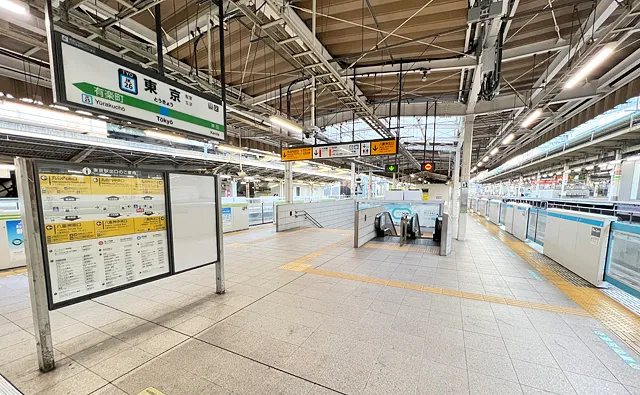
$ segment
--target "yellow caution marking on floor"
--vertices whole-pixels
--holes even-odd
[[[16,275],[23,274],[27,272],[27,270],[26,268],[23,268],[19,269],[14,269],[0,272],[0,277],[3,277]]]
[[[485,227],[492,234],[514,251],[517,255],[528,263],[539,273],[547,279],[584,310],[586,316],[595,318],[614,333],[636,352],[640,354],[640,317],[621,304],[595,288],[587,288],[574,285],[543,264],[538,254],[533,254],[534,250],[524,243],[516,239],[498,227],[489,223],[485,218],[475,216],[478,218],[477,222]],[[554,306],[547,311],[565,312],[562,307]],[[536,304],[530,303],[536,308]]]
[[[157,389],[153,387],[149,387],[136,395],[165,395],[164,393]]]
[[[377,284],[398,288],[403,288],[435,294],[439,294],[467,299],[484,301],[493,303],[497,303],[530,308],[540,310],[561,312],[567,314],[582,316],[590,316],[587,312],[582,309],[565,307],[535,303],[480,294],[463,292],[458,290],[453,290],[436,287],[424,286],[419,284],[407,283],[364,276],[337,272],[313,268],[311,264],[307,263],[310,260],[323,255],[353,240],[349,237],[322,249],[299,258],[280,267],[281,269],[355,281]]]

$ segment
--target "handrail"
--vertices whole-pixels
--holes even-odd
[[[322,224],[321,224],[312,216],[305,210],[296,210],[295,212],[295,216],[296,218],[301,216],[308,220],[309,221],[314,225],[319,228],[324,228]],[[301,213],[303,214],[298,214]]]
[[[385,211],[377,214],[375,218],[375,228],[377,237],[384,237],[388,234],[394,236],[398,236],[398,234],[394,224],[391,216],[389,212]]]
[[[416,212],[411,218],[409,221],[409,224],[408,237],[414,239],[422,237],[422,234],[419,220],[419,216]]]
[[[407,215],[406,214],[402,216],[400,223],[401,230],[400,241],[400,246],[403,246],[406,242],[407,237],[408,233],[409,223],[409,219]]]

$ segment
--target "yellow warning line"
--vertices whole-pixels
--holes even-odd
[[[20,269],[16,269],[0,272],[0,277],[4,277],[9,276],[23,274],[27,272],[27,270],[26,268],[22,268]]]
[[[551,311],[581,316],[590,316],[587,312],[581,309],[549,305],[492,296],[465,292],[436,287],[425,286],[418,284],[408,283],[337,272],[317,269],[313,268],[311,264],[305,263],[311,260],[341,246],[347,242],[351,241],[351,237],[349,237],[320,250],[290,262],[280,267],[282,269],[337,278],[382,285],[399,288],[403,288],[435,294],[439,294],[468,299],[485,301],[489,302],[530,308],[540,310]]]
[[[491,224],[484,218],[477,216],[478,222],[486,227],[489,231],[526,261],[577,304],[606,327],[611,330],[636,352],[640,353],[640,317],[616,301],[595,288],[588,288],[575,286],[560,276],[530,254],[535,250],[520,241],[515,241],[512,237],[495,225]]]

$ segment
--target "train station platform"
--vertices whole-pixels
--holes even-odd
[[[215,269],[209,266],[53,311],[51,316],[57,368],[49,373],[39,373],[35,351],[27,275],[21,271],[0,273],[0,373],[24,394],[122,395],[269,394],[317,395],[322,394],[640,394],[640,317],[601,292],[557,271],[542,255],[479,217],[471,217],[465,242],[454,242],[454,254],[442,258],[426,247],[369,243],[358,249],[352,248],[352,231],[305,228],[277,233],[272,225],[225,235],[226,295],[215,294]]]

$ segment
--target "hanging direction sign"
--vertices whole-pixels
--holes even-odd
[[[281,152],[281,161],[292,161],[305,160],[309,160],[313,158],[313,152],[312,148],[283,148]]]
[[[397,141],[394,139],[390,140],[371,141],[371,155],[395,155],[397,152]]]
[[[50,164],[42,163],[37,166],[39,201],[43,233],[45,265],[49,295],[49,305],[52,309],[117,288],[129,286],[170,273],[169,250],[167,232],[167,215],[165,201],[165,173],[144,171],[137,169],[122,169],[64,164]]]
[[[357,157],[377,155],[394,155],[397,151],[397,143],[395,139],[384,139],[377,140],[336,144],[326,144],[282,149],[281,158],[282,161],[295,161],[300,160],[323,159]]]
[[[225,130],[223,108],[221,100],[180,84],[152,71],[126,61],[67,35],[55,32],[52,58],[55,101],[62,104],[127,120],[146,124],[163,129],[185,132],[218,140],[225,140]]]

